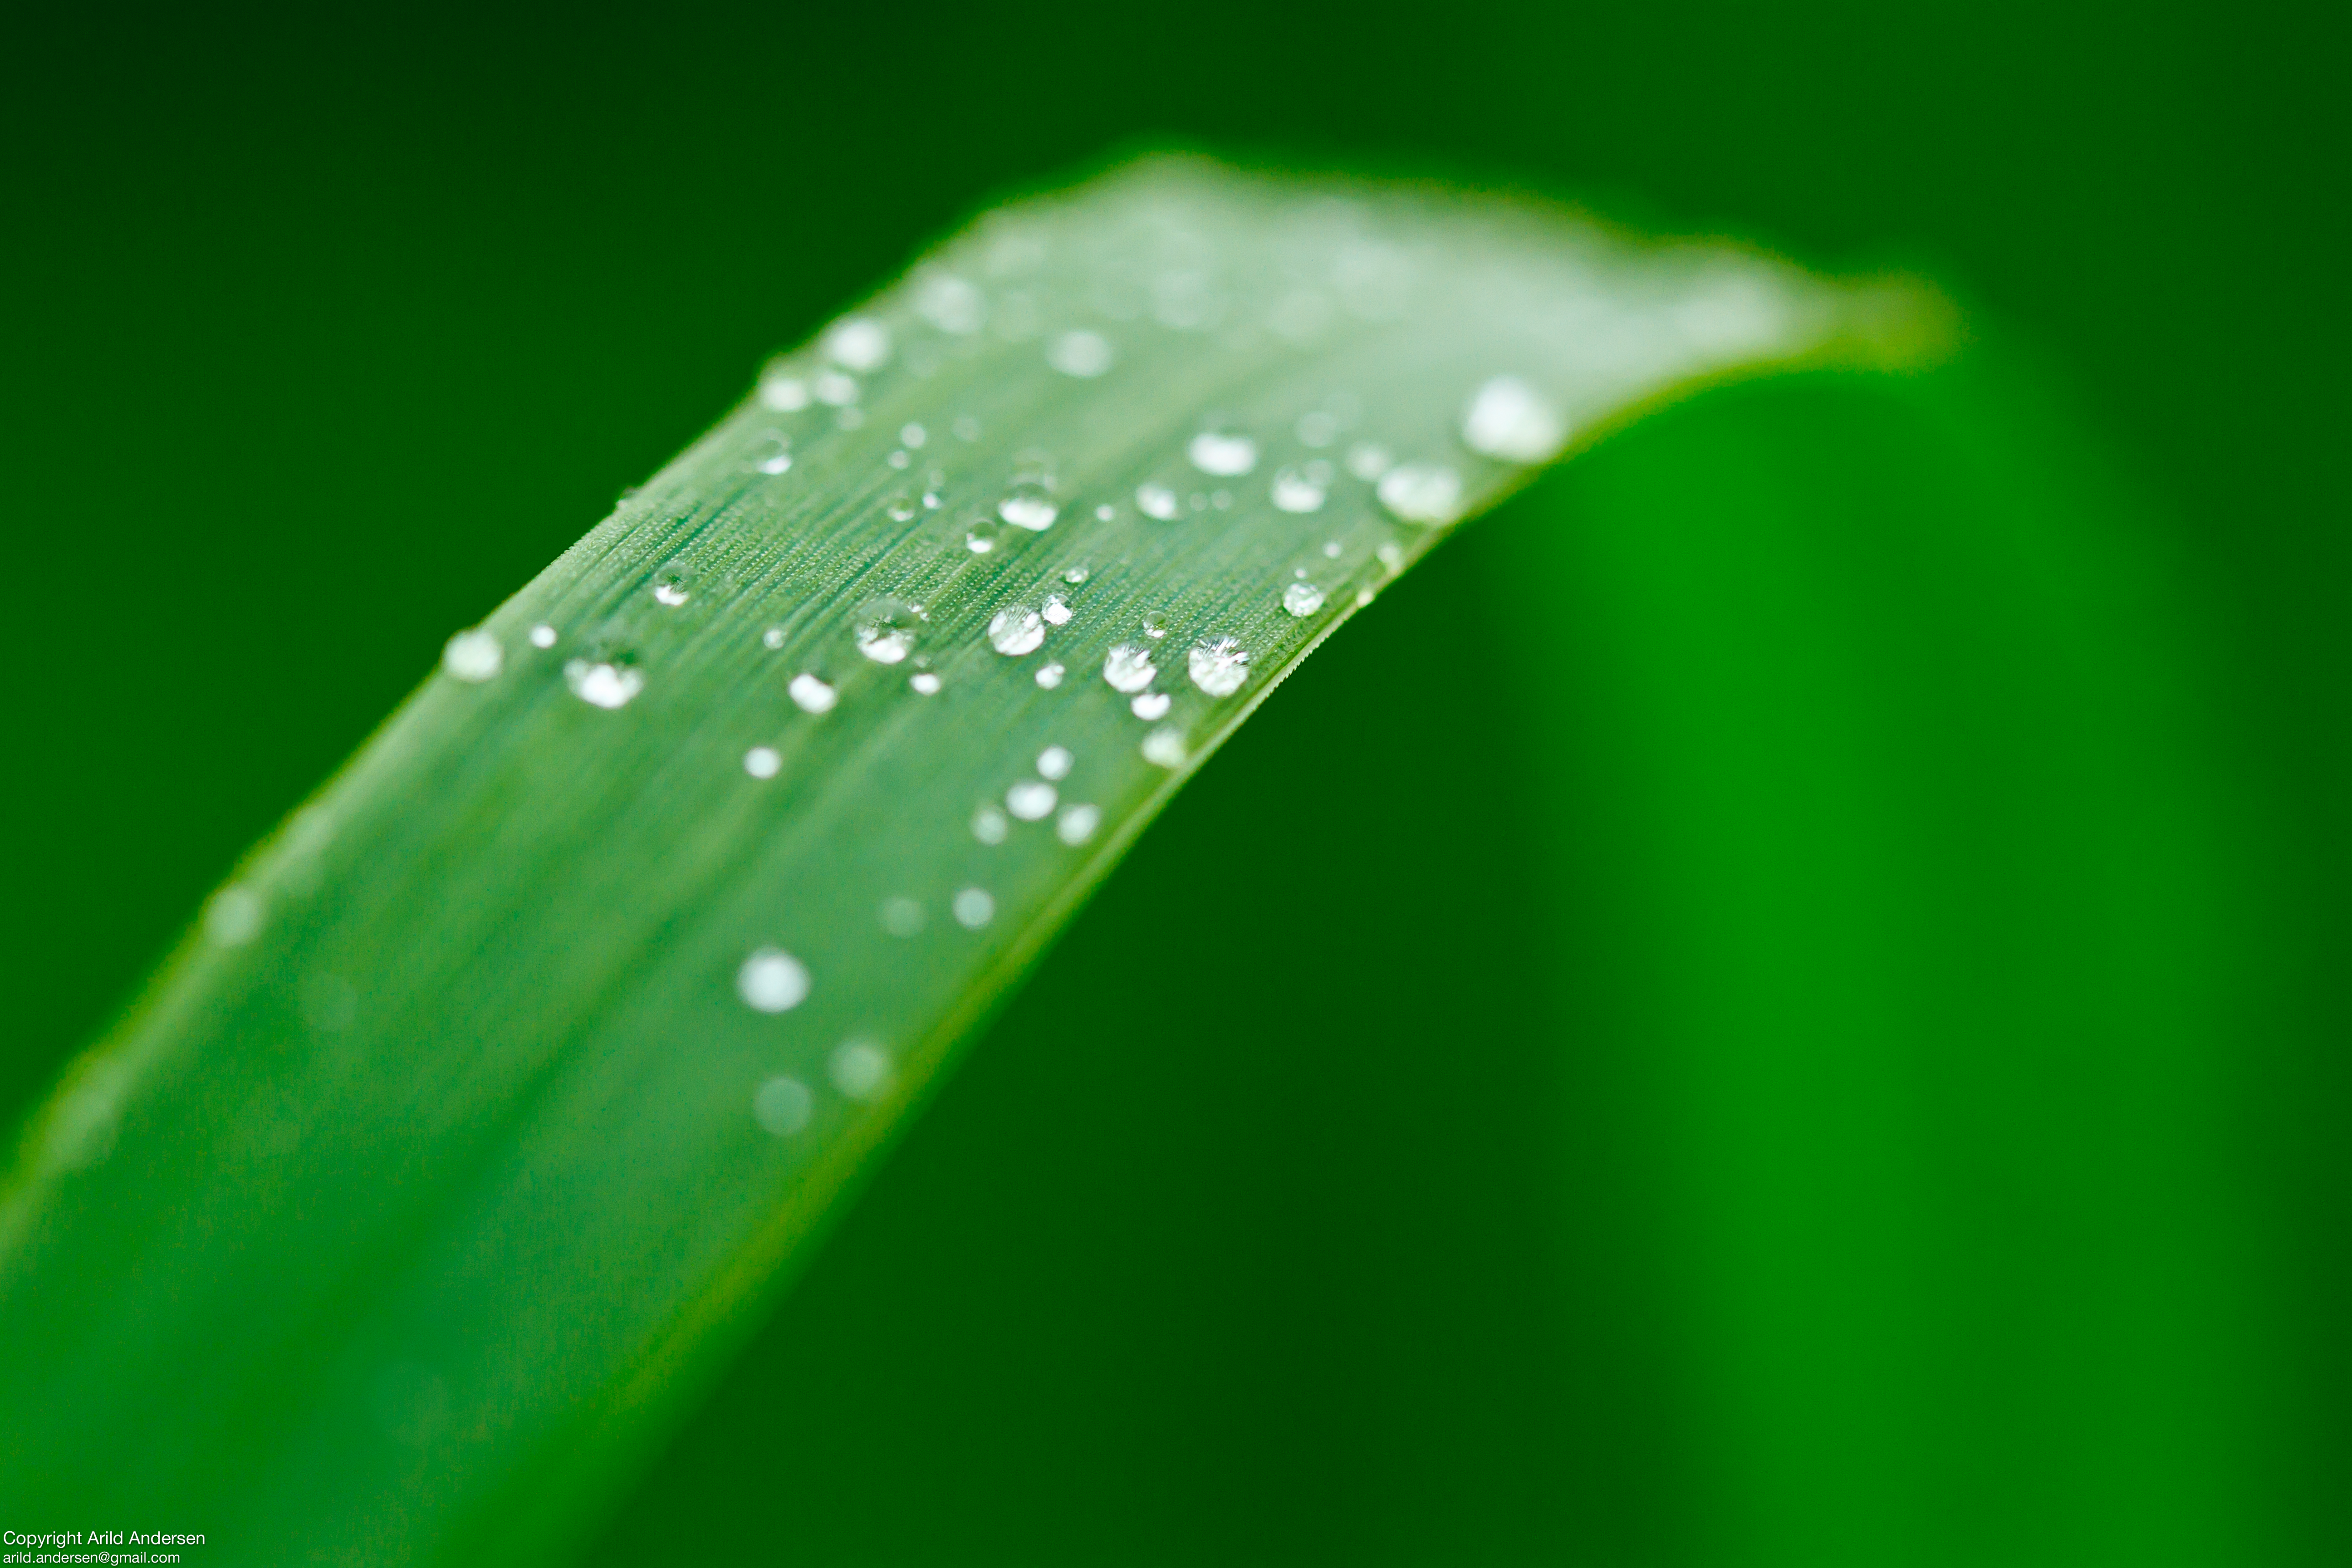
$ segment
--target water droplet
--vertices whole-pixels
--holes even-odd
[[[833,1052],[828,1069],[835,1089],[848,1099],[863,1101],[877,1098],[887,1091],[896,1077],[891,1058],[884,1048],[873,1041],[860,1039],[845,1042]]]
[[[565,665],[564,675],[568,688],[582,700],[596,707],[614,710],[625,705],[644,689],[644,675],[632,666],[606,661],[593,662],[575,658]]]
[[[1073,585],[1082,584],[1089,579],[1092,570],[1087,565],[1082,563],[1070,566],[1063,572],[1062,578],[1065,583]]]
[[[1322,548],[1322,553],[1328,559],[1338,560],[1342,553],[1342,546],[1339,541],[1333,540],[1326,542]]]
[[[887,466],[894,469],[904,470],[908,467],[911,461],[909,454],[901,448],[891,452],[886,459]]]
[[[1106,503],[1096,507],[1094,514],[1097,521],[1109,521],[1115,519],[1117,514],[1115,506]]]
[[[1285,587],[1282,598],[1283,608],[1291,616],[1300,617],[1310,616],[1320,610],[1326,602],[1326,595],[1320,588],[1309,582],[1294,582]]]
[[[793,700],[804,710],[812,714],[822,714],[830,710],[838,701],[837,689],[813,673],[803,672],[793,677],[788,685],[788,692]]]
[[[1368,481],[1376,480],[1391,468],[1393,458],[1385,447],[1374,443],[1357,443],[1348,453],[1346,460],[1348,470],[1356,478]]]
[[[771,476],[781,475],[790,470],[793,460],[788,451],[778,450],[762,457],[756,462],[755,467],[759,472]]]
[[[995,901],[988,892],[977,887],[967,887],[954,894],[951,906],[955,920],[968,929],[978,929],[989,923],[995,911]]]
[[[1053,745],[1042,752],[1036,759],[1036,771],[1045,779],[1057,781],[1066,777],[1074,763],[1074,754],[1065,747]]]
[[[909,678],[908,685],[917,693],[927,696],[937,694],[942,688],[941,679],[937,674],[926,671],[918,673]]]
[[[1202,472],[1219,477],[1235,477],[1249,473],[1255,466],[1258,455],[1257,443],[1248,436],[1215,431],[1206,431],[1193,437],[1187,448],[1187,456],[1192,464]]]
[[[926,429],[921,424],[910,422],[903,426],[899,432],[899,440],[904,447],[910,449],[919,449],[924,446],[928,437]]]
[[[986,300],[979,289],[961,278],[941,272],[926,279],[918,289],[915,304],[918,312],[942,331],[960,336],[976,333],[985,322]]]
[[[1141,627],[1148,637],[1154,640],[1162,639],[1166,635],[1166,626],[1162,617],[1157,612],[1144,615],[1141,621]]]
[[[1091,378],[1100,376],[1110,368],[1113,359],[1112,346],[1102,335],[1090,331],[1077,330],[1062,333],[1052,340],[1046,351],[1047,363],[1055,370],[1073,377]]]
[[[1475,394],[1462,420],[1463,440],[1472,449],[1488,457],[1520,463],[1541,463],[1557,455],[1567,437],[1567,421],[1559,409],[1526,382],[1509,374],[1488,379]]]
[[[775,777],[781,769],[781,755],[775,749],[759,745],[747,752],[743,760],[743,766],[747,773],[753,778],[764,780]]]
[[[234,947],[247,943],[260,931],[264,907],[258,895],[250,889],[236,884],[221,889],[205,906],[205,927],[208,939],[218,946]]]
[[[1047,595],[1041,607],[1040,613],[1044,620],[1050,626],[1058,626],[1066,625],[1071,620],[1073,613],[1065,598],[1057,593]]]
[[[1374,593],[1370,587],[1362,587],[1358,590],[1356,596],[1356,604],[1359,608],[1367,606],[1373,602]]]
[[[824,333],[820,343],[828,357],[849,371],[864,374],[878,369],[889,358],[891,344],[889,331],[884,323],[873,317],[853,316],[837,321]]]
[[[772,650],[778,650],[784,647],[786,640],[786,635],[782,627],[768,627],[761,635],[762,645]]]
[[[1197,642],[1188,652],[1188,672],[1196,687],[1213,697],[1223,698],[1238,690],[1246,679],[1252,657],[1235,637],[1221,635]]]
[[[1450,466],[1413,463],[1401,465],[1389,470],[1380,480],[1377,492],[1381,503],[1401,521],[1429,525],[1447,525],[1458,520],[1463,511],[1462,479]]]
[[[1038,668],[1035,674],[1036,684],[1043,689],[1050,689],[1059,687],[1066,672],[1065,666],[1058,662],[1051,662]]]
[[[1024,780],[1011,786],[1006,793],[1006,805],[1013,816],[1024,821],[1035,821],[1043,818],[1052,811],[1057,800],[1057,793],[1053,784],[1034,780]]]
[[[1315,512],[1325,504],[1326,490],[1295,468],[1285,468],[1276,474],[1272,485],[1271,497],[1277,509],[1287,513],[1300,514]]]
[[[1027,655],[1041,646],[1045,637],[1045,624],[1037,611],[1016,604],[997,612],[989,624],[987,635],[992,646],[1001,654],[1011,656]]]
[[[1405,556],[1402,547],[1394,542],[1387,542],[1379,546],[1375,554],[1391,576],[1397,574],[1404,569]]]
[[[557,630],[551,625],[541,622],[531,628],[529,635],[529,640],[534,647],[543,649],[551,647],[558,639]]]
[[[827,370],[814,378],[812,389],[817,400],[830,406],[842,408],[856,403],[859,394],[858,384],[853,377],[837,371]]]
[[[754,1092],[752,1109],[755,1121],[762,1130],[776,1137],[789,1137],[802,1131],[810,1121],[814,1100],[808,1089],[796,1079],[782,1075],[762,1081]]]
[[[894,897],[884,900],[879,911],[880,921],[887,933],[906,939],[919,933],[925,922],[922,906],[912,898]]]
[[[940,495],[934,489],[926,491],[921,500],[923,507],[928,510],[936,510],[942,504]]]
[[[652,594],[658,603],[670,607],[681,606],[690,599],[690,591],[677,577],[669,577],[656,582]]]
[[[453,679],[470,683],[485,682],[496,677],[502,667],[502,648],[496,637],[487,629],[478,627],[460,632],[450,637],[445,646],[442,658],[443,668]]]
[[[1296,433],[1301,443],[1311,447],[1321,447],[1328,445],[1336,438],[1341,425],[1337,416],[1326,411],[1318,410],[1303,415],[1296,424]]]
[[[912,627],[899,623],[916,614],[911,607],[887,602],[869,610],[866,616],[855,627],[855,641],[862,655],[878,664],[895,665],[904,661],[913,650],[916,635]]]
[[[998,532],[993,524],[984,521],[975,523],[967,529],[964,541],[966,549],[975,554],[988,554],[995,549],[998,540]]]
[[[911,520],[918,514],[919,509],[904,493],[892,496],[886,504],[886,514],[894,521],[904,522]]]
[[[1160,521],[1172,521],[1180,514],[1181,504],[1176,494],[1167,487],[1155,483],[1147,483],[1138,488],[1136,494],[1137,505],[1146,515]]]
[[[1043,531],[1051,526],[1058,514],[1058,509],[1045,486],[1034,482],[1023,482],[1015,485],[997,505],[997,515],[1009,524],[1032,531]]]
[[[806,408],[811,399],[807,384],[796,375],[776,374],[762,379],[760,388],[760,400],[766,407],[782,412],[794,412]]]
[[[803,1002],[810,990],[810,976],[804,966],[793,956],[779,949],[765,946],[754,952],[741,965],[737,979],[739,994],[746,1004],[759,1012],[776,1014],[790,1010]]]
[[[982,432],[981,422],[975,417],[968,415],[957,417],[951,424],[951,432],[958,439],[967,442],[978,441]]]
[[[992,846],[1004,843],[1009,832],[1009,821],[1003,813],[992,805],[983,805],[976,810],[971,821],[971,828],[974,836],[981,843]]]
[[[1056,822],[1056,836],[1065,845],[1076,846],[1085,843],[1094,835],[1099,826],[1101,815],[1097,806],[1084,804],[1071,805],[1064,809]]]
[[[1140,754],[1149,762],[1160,767],[1172,769],[1181,765],[1186,756],[1182,736],[1171,727],[1164,727],[1154,731],[1145,737],[1139,747]]]
[[[1150,721],[1163,718],[1171,708],[1171,699],[1168,694],[1156,691],[1146,691],[1134,697],[1129,704],[1131,712],[1138,718]]]
[[[1103,668],[1104,679],[1116,689],[1123,693],[1139,692],[1148,686],[1158,672],[1146,648],[1132,643],[1122,643],[1111,648],[1106,657]]]

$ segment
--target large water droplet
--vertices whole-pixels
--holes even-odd
[[[1032,531],[1042,531],[1050,527],[1058,515],[1058,508],[1044,485],[1033,482],[1017,483],[997,505],[997,515],[1009,524]]]
[[[502,668],[503,658],[501,646],[493,633],[478,627],[460,632],[448,639],[443,652],[442,662],[445,671],[456,679],[471,683],[486,682],[495,678]]]
[[[1111,648],[1106,657],[1103,668],[1104,679],[1116,689],[1123,693],[1139,692],[1149,685],[1158,672],[1146,647],[1131,643],[1122,643]]]
[[[921,283],[916,294],[916,310],[941,331],[956,335],[969,335],[978,331],[985,322],[986,300],[979,289],[961,277],[944,273],[931,275]]]
[[[1072,377],[1091,378],[1103,374],[1110,368],[1113,359],[1112,345],[1101,335],[1091,331],[1076,330],[1059,334],[1050,342],[1046,353],[1047,363],[1055,369]]]
[[[1295,468],[1286,468],[1277,472],[1272,485],[1271,497],[1277,509],[1287,513],[1301,514],[1315,512],[1325,504],[1326,490]]]
[[[614,710],[625,705],[642,691],[645,683],[643,674],[632,666],[614,662],[574,659],[565,664],[564,676],[569,689],[583,700],[600,708]]]
[[[1176,493],[1167,487],[1155,483],[1147,483],[1138,488],[1136,494],[1137,505],[1146,515],[1160,521],[1172,521],[1181,513],[1181,504]]]
[[[1066,845],[1075,846],[1083,844],[1094,835],[1100,822],[1100,810],[1094,805],[1081,804],[1066,807],[1056,822],[1056,836]]]
[[[951,904],[951,910],[958,922],[969,929],[978,929],[989,923],[995,911],[995,901],[986,890],[976,887],[967,887],[955,893]]]
[[[845,1042],[834,1051],[828,1068],[835,1088],[847,1099],[863,1101],[878,1098],[887,1092],[896,1079],[891,1057],[881,1046],[870,1040],[856,1039]]]
[[[1258,455],[1257,443],[1248,436],[1217,431],[1207,431],[1195,436],[1188,445],[1187,455],[1192,465],[1203,473],[1220,477],[1233,477],[1246,474],[1255,467]]]
[[[1164,727],[1154,731],[1145,737],[1139,747],[1140,754],[1149,762],[1160,767],[1172,769],[1182,764],[1186,757],[1183,737],[1172,727]]]
[[[1376,492],[1381,504],[1401,521],[1432,526],[1449,524],[1458,520],[1464,508],[1461,477],[1448,466],[1412,462],[1390,469],[1381,479]]]
[[[1559,409],[1527,383],[1516,376],[1505,375],[1490,379],[1476,390],[1463,418],[1462,432],[1466,446],[1484,455],[1512,462],[1533,463],[1545,461],[1558,454],[1567,437],[1567,421]]]
[[[798,959],[778,948],[767,947],[757,950],[745,960],[739,972],[737,983],[741,1000],[755,1010],[774,1015],[799,1005],[808,995],[811,984],[809,973]]]
[[[892,343],[887,327],[880,321],[867,316],[850,316],[836,321],[824,332],[820,344],[828,357],[849,371],[864,374],[878,369],[889,357]]]
[[[1288,614],[1297,617],[1311,616],[1319,610],[1327,600],[1322,589],[1310,582],[1295,582],[1286,585],[1282,595],[1283,607]]]
[[[1024,821],[1040,820],[1052,811],[1057,800],[1057,793],[1053,784],[1034,780],[1024,780],[1011,786],[1006,793],[1006,806],[1013,816]]]
[[[743,760],[743,765],[747,773],[753,778],[764,780],[775,777],[781,769],[781,755],[774,748],[757,746],[747,752]]]
[[[837,689],[813,673],[803,672],[793,677],[787,686],[788,692],[793,700],[804,710],[812,714],[823,714],[834,708],[838,700]]]
[[[796,1079],[781,1075],[763,1080],[754,1092],[752,1109],[755,1121],[762,1130],[776,1137],[789,1137],[802,1131],[810,1121],[814,1100],[808,1089]]]
[[[1234,637],[1219,636],[1197,642],[1188,652],[1188,672],[1196,687],[1213,697],[1223,698],[1238,690],[1246,679],[1252,655]]]
[[[998,611],[988,625],[987,635],[992,645],[1001,655],[1022,656],[1034,651],[1042,645],[1045,634],[1044,622],[1039,613],[1024,605],[1015,605]]]
[[[1057,781],[1066,777],[1074,763],[1074,754],[1067,749],[1057,744],[1045,749],[1036,759],[1036,770],[1045,779]]]

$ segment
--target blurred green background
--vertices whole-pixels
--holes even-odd
[[[797,340],[977,205],[1143,142],[1565,195],[1643,227],[1745,236],[1829,269],[1908,267],[1947,282],[1977,324],[1961,368],[1894,386],[1823,377],[1714,394],[1613,442],[1466,534],[1314,660],[1155,828],[886,1164],[782,1311],[640,1489],[590,1529],[593,1560],[837,1563],[2343,1563],[2352,1559],[2352,1340],[2347,626],[2341,18],[2277,6],[1256,6],[686,7],[667,11],[20,14],[6,25],[6,516],[17,550],[0,1097],[14,1111],[109,1017],[235,857],[368,734],[437,652],[738,396],[762,353]],[[1303,928],[1265,918],[1266,889],[1316,889]]]

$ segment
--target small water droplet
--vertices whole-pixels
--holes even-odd
[[[780,949],[765,946],[752,952],[740,966],[737,980],[739,993],[745,1003],[757,1011],[772,1014],[786,1012],[801,1004],[810,992],[810,974],[799,960]]]
[[[967,442],[978,441],[982,432],[981,423],[976,417],[967,415],[956,418],[951,425],[951,432],[958,439]]]
[[[1383,506],[1401,521],[1434,526],[1452,523],[1459,519],[1464,506],[1460,476],[1448,466],[1412,462],[1390,469],[1380,480],[1376,494]]]
[[[1140,754],[1149,762],[1160,767],[1172,769],[1181,765],[1186,756],[1182,736],[1171,727],[1164,727],[1154,731],[1145,737],[1139,747]]]
[[[1326,411],[1318,410],[1303,415],[1296,424],[1296,434],[1302,444],[1311,447],[1321,447],[1328,445],[1336,438],[1340,427],[1340,422],[1335,416]]]
[[[928,437],[926,429],[921,424],[910,422],[903,426],[899,432],[899,440],[904,447],[910,449],[920,449],[925,444]]]
[[[853,377],[837,371],[828,370],[817,375],[813,381],[812,391],[818,401],[836,408],[845,407],[856,403],[859,395],[859,385]]]
[[[997,515],[1009,524],[1032,531],[1043,531],[1051,526],[1058,514],[1058,508],[1044,485],[1032,481],[1024,481],[1015,485],[997,504]]]
[[[1401,573],[1405,566],[1405,554],[1402,545],[1393,542],[1387,542],[1377,548],[1376,556],[1392,577]]]
[[[1066,625],[1071,619],[1073,613],[1065,598],[1058,592],[1047,595],[1041,607],[1040,614],[1046,624],[1055,626]]]
[[[677,577],[667,577],[655,584],[653,595],[658,603],[670,607],[681,606],[690,599],[690,591]]]
[[[941,331],[961,337],[977,332],[985,322],[986,300],[978,287],[957,276],[941,273],[926,279],[917,291],[915,305],[918,312]]]
[[[1057,800],[1057,792],[1053,784],[1034,780],[1024,780],[1011,786],[1006,793],[1006,805],[1013,816],[1024,821],[1035,821],[1043,818],[1052,811]]]
[[[1236,477],[1249,473],[1257,463],[1258,450],[1256,442],[1247,436],[1218,431],[1205,431],[1192,437],[1187,447],[1187,457],[1193,466],[1202,472],[1219,477]]]
[[[1309,582],[1294,582],[1285,587],[1282,598],[1283,608],[1296,618],[1310,616],[1322,609],[1327,596],[1320,588]]]
[[[1058,662],[1050,662],[1036,670],[1034,679],[1040,688],[1049,689],[1057,688],[1062,682],[1066,672],[1065,666]]]
[[[226,947],[243,946],[257,934],[262,925],[263,905],[258,894],[242,886],[233,884],[219,890],[206,905],[204,926],[208,939],[217,945]]]
[[[1065,844],[1074,847],[1087,842],[1098,828],[1101,813],[1096,805],[1081,804],[1066,807],[1058,817],[1055,829],[1057,837]]]
[[[781,755],[775,749],[764,746],[756,746],[747,752],[742,763],[747,773],[753,778],[764,780],[775,777],[781,769]]]
[[[1094,514],[1097,521],[1113,521],[1117,515],[1116,508],[1109,504],[1106,503],[1096,507]]]
[[[916,632],[903,622],[917,616],[915,608],[886,599],[872,606],[856,627],[854,635],[858,650],[868,659],[883,665],[895,665],[904,661],[913,650]]]
[[[789,451],[777,450],[762,457],[754,465],[759,472],[771,476],[781,475],[789,471],[793,462]]]
[[[925,922],[922,906],[913,899],[901,896],[886,900],[880,907],[879,916],[884,931],[893,936],[907,938],[919,933]]]
[[[1333,540],[1326,542],[1322,548],[1322,553],[1328,559],[1338,560],[1342,553],[1342,546],[1339,541]]]
[[[976,839],[983,844],[993,846],[1004,843],[1009,832],[1009,822],[1003,812],[992,805],[983,805],[976,810],[971,821],[971,829]]]
[[[1238,690],[1246,679],[1252,656],[1235,637],[1219,635],[1196,643],[1188,652],[1188,671],[1193,683],[1209,696],[1223,698]]]
[[[1490,379],[1476,390],[1462,419],[1463,441],[1474,450],[1489,457],[1519,463],[1541,463],[1557,455],[1567,438],[1567,420],[1558,408],[1526,382],[1515,376],[1504,375]]]
[[[1141,626],[1146,636],[1154,640],[1158,640],[1165,637],[1167,628],[1163,618],[1157,612],[1144,615],[1141,621]]]
[[[1364,442],[1354,445],[1347,455],[1346,463],[1349,472],[1358,479],[1368,481],[1376,480],[1391,468],[1393,459],[1386,447],[1374,443]]]
[[[1053,745],[1041,752],[1036,760],[1036,771],[1045,779],[1058,781],[1067,776],[1074,763],[1074,754],[1065,747]]]
[[[1046,351],[1047,363],[1055,370],[1073,377],[1090,378],[1100,376],[1109,369],[1113,361],[1113,347],[1102,335],[1090,331],[1077,330],[1062,333],[1052,340]]]
[[[786,635],[782,627],[777,626],[767,628],[761,635],[762,645],[772,650],[778,650],[784,647],[786,640]]]
[[[1155,483],[1147,483],[1138,488],[1136,494],[1137,505],[1146,515],[1160,521],[1172,521],[1180,514],[1181,503],[1176,494],[1167,487]]]
[[[937,510],[942,503],[941,499],[937,490],[926,490],[921,499],[922,506],[928,510]]]
[[[1288,513],[1302,514],[1314,512],[1325,505],[1326,489],[1295,468],[1285,468],[1276,474],[1271,489],[1272,500],[1278,510]]]
[[[908,453],[902,449],[892,450],[885,461],[892,469],[904,470],[910,465],[911,458]]]
[[[983,521],[973,524],[966,530],[964,541],[966,549],[975,554],[988,554],[995,549],[998,540],[998,531],[994,525]]]
[[[793,700],[804,710],[814,715],[824,714],[835,707],[839,697],[836,689],[813,673],[803,672],[793,677],[788,685],[788,692]]]
[[[529,633],[529,640],[534,647],[543,649],[551,647],[558,639],[557,630],[550,624],[541,623],[533,626]]]
[[[856,1039],[844,1043],[833,1052],[828,1069],[835,1088],[846,1098],[863,1102],[884,1095],[894,1082],[895,1071],[890,1056],[881,1046],[869,1040]]]
[[[850,316],[835,321],[824,334],[820,344],[829,358],[847,370],[862,374],[877,370],[890,357],[891,342],[888,329],[881,321],[866,316]]]
[[[1084,584],[1089,578],[1092,571],[1087,565],[1081,563],[1066,567],[1061,576],[1065,583],[1073,585]]]
[[[989,641],[998,653],[1009,656],[1027,655],[1041,646],[1045,637],[1045,624],[1039,613],[1024,605],[1014,605],[1001,610],[992,616],[987,630]]]
[[[951,907],[955,919],[968,929],[978,929],[989,923],[995,912],[995,901],[987,891],[976,887],[967,887],[954,894]]]
[[[814,1100],[807,1087],[793,1077],[781,1075],[763,1080],[754,1092],[752,1106],[755,1121],[762,1130],[778,1138],[789,1137],[802,1131],[810,1121]]]
[[[918,673],[909,678],[908,685],[917,693],[927,696],[937,694],[941,689],[942,680],[937,674],[926,671]]]
[[[1171,699],[1168,694],[1156,691],[1146,691],[1134,697],[1129,704],[1131,712],[1138,718],[1150,721],[1164,717],[1171,705]]]
[[[1370,587],[1362,587],[1358,590],[1356,596],[1356,604],[1359,608],[1367,606],[1373,602],[1374,593]]]
[[[1116,689],[1123,693],[1139,692],[1147,687],[1158,672],[1147,648],[1133,643],[1122,643],[1111,648],[1106,657],[1103,668],[1104,679]]]
[[[894,521],[903,522],[912,520],[918,513],[919,508],[904,493],[892,496],[886,504],[886,513]]]
[[[503,667],[502,648],[495,635],[485,628],[477,627],[456,634],[445,644],[442,658],[444,670],[456,679],[470,683],[487,682],[496,677]]]
[[[615,710],[625,706],[644,689],[644,676],[633,666],[613,662],[573,659],[565,664],[564,674],[568,689],[581,700],[599,708]]]
[[[760,388],[760,400],[766,407],[782,412],[794,412],[806,408],[810,401],[809,390],[805,382],[797,376],[777,374],[762,379]]]

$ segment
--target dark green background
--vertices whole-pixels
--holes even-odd
[[[2277,1562],[2352,1558],[2352,1273],[2347,1273],[2347,715],[2342,42],[2331,16],[2264,7],[734,7],[660,14],[17,16],[5,47],[5,514],[16,549],[0,1098],[20,1106],[121,1002],[236,854],[329,772],[428,668],[440,641],[529,575],[737,396],[763,352],[797,340],[977,204],[1144,140],[1568,194],[1643,226],[1743,235],[1829,268],[1910,266],[1945,280],[2050,393],[1975,395],[2054,430],[2179,578],[2182,684],[2236,858],[2213,907],[2232,953],[2226,1166],[2242,1213],[2181,1221],[2231,1241],[2257,1308],[2255,1426],[2225,1443],[2260,1479],[2241,1512]],[[1606,450],[1450,549],[1315,661],[1155,830],[905,1144],[718,1400],[611,1528],[604,1560],[1202,1562],[1803,1560],[1804,1530],[1733,1495],[1706,1412],[1725,1400],[1681,1321],[1695,1286],[1655,1237],[1661,1189],[1609,898],[1560,886],[1588,825],[1638,784],[1562,784],[1561,747],[1612,731],[1524,629],[1544,531],[1738,514],[1743,488],[1691,490],[1689,475],[1780,475],[1754,516],[1849,528],[1974,492],[1933,482],[1937,437],[1836,386],[1719,395]],[[1857,1523],[1853,1560],[2049,1561],[2214,1561],[2210,1542],[2128,1542],[2112,1522],[2161,1499],[2082,1505],[1969,1468],[2002,1452],[2031,1474],[2063,1370],[2023,1370],[1987,1351],[2030,1395],[1935,1433],[1942,1498]],[[1241,920],[1224,889],[1297,884],[1318,894],[1304,931]],[[1990,1242],[1957,1292],[1996,1299],[2050,1263]]]

